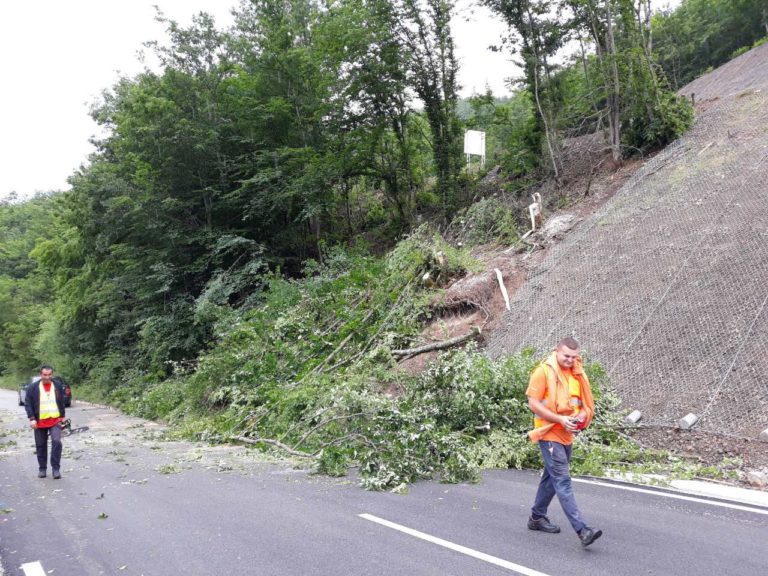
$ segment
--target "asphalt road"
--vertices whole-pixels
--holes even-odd
[[[62,480],[38,479],[31,432],[14,392],[0,390],[0,554],[7,576],[174,575],[380,575],[439,576],[523,574],[531,576],[595,576],[768,574],[768,509],[699,498],[685,499],[669,491],[630,491],[627,486],[577,482],[576,496],[590,523],[604,530],[604,537],[583,550],[555,501],[549,517],[564,528],[560,535],[529,532],[524,524],[538,478],[534,472],[492,471],[477,485],[415,484],[406,495],[364,492],[350,478],[334,479],[310,475],[288,464],[267,462],[256,452],[243,447],[215,447],[161,440],[161,427],[102,408],[78,403],[66,412],[75,426],[90,425],[91,431],[65,438]]]

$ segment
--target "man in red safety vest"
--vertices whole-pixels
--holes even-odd
[[[544,468],[528,523],[528,529],[551,533],[560,533],[560,528],[547,519],[547,508],[556,494],[566,516],[585,547],[591,544],[602,535],[602,531],[587,526],[577,505],[573,492],[569,468],[574,435],[589,425],[594,417],[594,402],[587,376],[583,369],[578,342],[570,336],[560,341],[550,356],[535,368],[531,375],[526,393],[529,407],[535,413],[534,428],[528,435],[533,442],[538,442],[544,463]]]
[[[29,419],[30,425],[34,430],[34,434],[39,471],[38,476],[45,479],[47,472],[48,450],[48,436],[51,440],[51,451],[50,460],[53,479],[61,479],[60,464],[62,451],[61,424],[65,417],[64,392],[63,387],[53,377],[53,368],[48,365],[43,365],[40,371],[40,379],[35,379],[26,387],[25,408]]]

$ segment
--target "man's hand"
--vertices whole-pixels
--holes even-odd
[[[30,424],[31,428],[36,429],[37,427],[37,421],[35,420],[30,420]]]
[[[560,423],[563,427],[567,431],[571,433],[577,433],[577,422],[573,418],[560,415]]]
[[[529,408],[538,416],[543,419],[553,423],[559,424],[567,431],[571,433],[577,433],[577,422],[571,417],[555,413],[545,406],[542,401],[532,397],[528,397]]]

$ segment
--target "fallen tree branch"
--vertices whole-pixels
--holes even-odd
[[[301,420],[296,420],[289,428],[279,439],[281,442],[287,437],[295,431],[298,427],[303,425],[305,423]],[[317,413],[312,416],[316,417],[316,418],[321,416],[330,410],[334,409],[334,406],[329,406],[324,408]],[[294,449],[298,448],[294,445]]]
[[[322,421],[308,431],[298,440],[294,446],[294,450],[298,448],[307,438],[313,434],[319,429],[326,425],[335,421],[350,419],[361,416],[369,415],[368,413],[360,412],[361,413],[350,414],[346,414],[339,416],[332,417]]]
[[[291,448],[283,443],[273,439],[257,438],[251,438],[240,436],[231,436],[230,439],[254,445],[262,443],[275,446],[294,456],[306,458],[314,458],[314,456],[303,452],[297,451]]]
[[[391,317],[398,309],[403,296],[411,284],[412,280],[409,280],[399,295],[394,305],[390,309],[390,310],[373,335],[359,352],[348,358],[341,360],[336,364],[325,370],[325,372],[330,372],[345,364],[356,360],[366,352],[388,322]]]
[[[315,373],[321,371],[323,366],[329,361],[343,348],[344,348],[349,341],[356,333],[354,330],[349,333],[335,349],[320,363],[307,373],[307,375]],[[370,317],[370,314],[367,316]]]
[[[479,327],[475,326],[469,333],[446,340],[445,341],[437,342],[414,348],[398,350],[393,350],[392,354],[396,356],[412,356],[435,350],[438,350],[452,347],[480,335],[481,331]]]
[[[287,386],[287,388],[294,388],[300,384],[311,375],[323,372],[323,367],[341,350],[346,346],[346,345],[357,333],[356,331],[352,330],[332,352],[322,361],[306,373],[297,381]],[[363,323],[367,322],[373,314],[375,310],[371,309],[362,321]]]
[[[360,442],[372,450],[378,451],[377,447],[369,438],[362,434],[357,432],[353,432],[346,435],[336,438],[324,445],[312,455],[316,457],[319,456],[322,451],[326,449],[343,443],[348,440],[356,438],[360,440]]]
[[[329,327],[324,330],[318,336],[319,338],[323,338],[332,332],[336,332],[344,323],[347,319],[341,317],[334,320]],[[365,301],[369,298],[371,292],[366,292],[368,293],[363,294],[351,302],[348,307],[349,310],[355,310]]]
[[[347,343],[357,332],[353,330],[333,351],[333,352],[320,363],[311,370],[310,373],[316,373],[321,372],[323,366],[327,364],[338,352],[344,348]],[[369,320],[375,311],[375,309],[371,309],[366,315],[361,322],[364,324]]]

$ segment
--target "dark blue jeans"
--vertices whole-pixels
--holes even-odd
[[[51,466],[53,470],[59,470],[62,451],[61,428],[60,424],[57,424],[49,428],[38,428],[34,429],[34,434],[38,464],[41,471],[46,470],[47,466],[48,446],[48,437],[50,434],[51,442]]]
[[[562,508],[573,528],[578,534],[586,525],[577,506],[573,492],[569,468],[572,447],[550,441],[540,441],[539,445],[544,462],[544,468],[532,510],[532,514],[537,517],[546,516],[548,507],[556,493]]]

